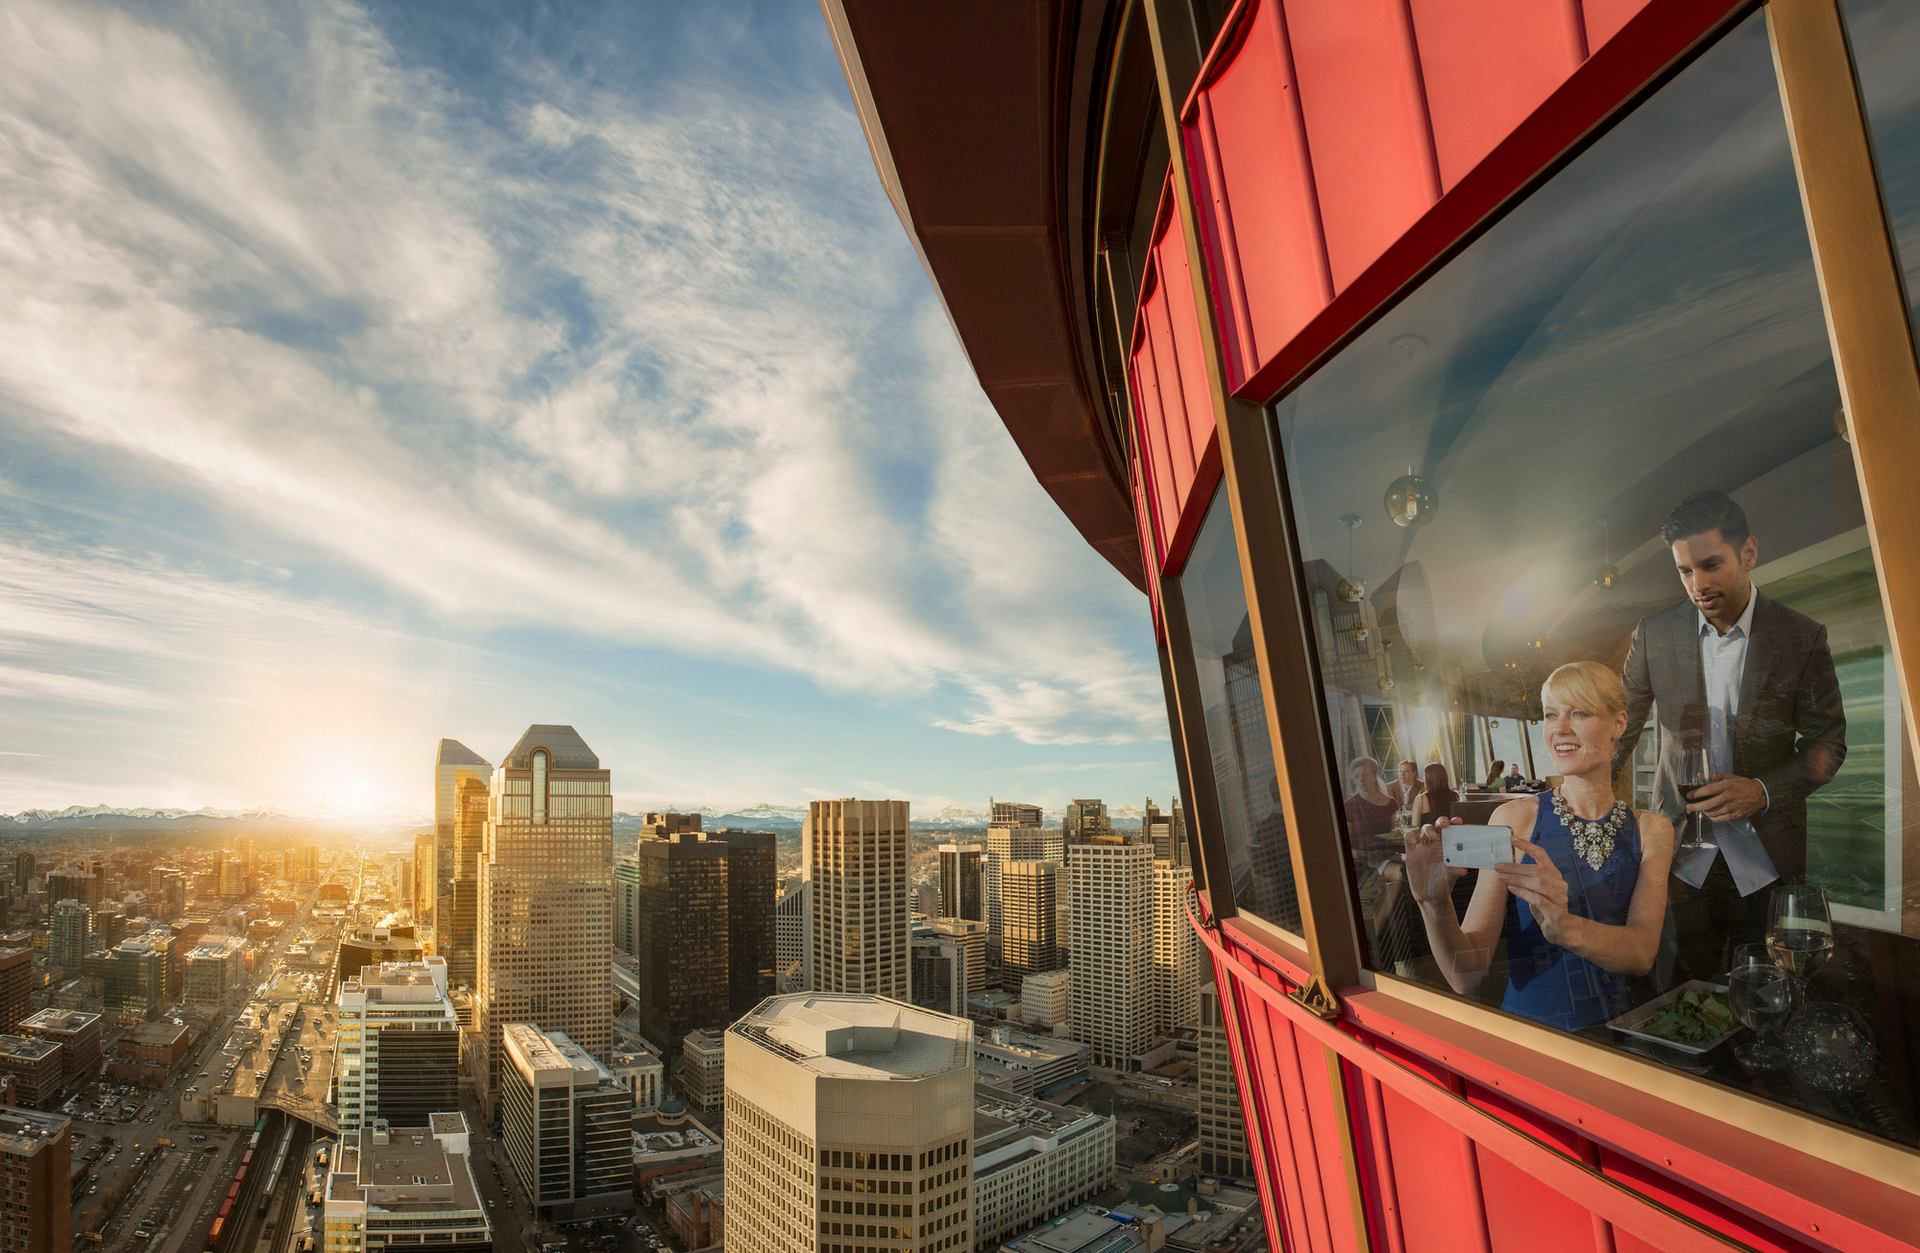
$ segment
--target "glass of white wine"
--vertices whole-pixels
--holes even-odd
[[[1775,963],[1789,972],[1804,991],[1805,981],[1818,971],[1833,951],[1834,937],[1829,903],[1824,889],[1806,884],[1784,884],[1772,890],[1769,905],[1769,920],[1766,933],[1766,945]]]
[[[1769,1071],[1780,1068],[1788,1059],[1786,1051],[1768,1038],[1785,1025],[1793,1012],[1794,996],[1791,978],[1774,960],[1768,947],[1760,944],[1737,945],[1728,977],[1729,1004],[1736,1018],[1755,1033],[1755,1039],[1736,1045],[1735,1053],[1740,1062],[1752,1070]]]

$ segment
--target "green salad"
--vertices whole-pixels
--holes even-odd
[[[1697,1044],[1725,1035],[1736,1026],[1736,1019],[1724,994],[1716,991],[1690,991],[1682,993],[1637,1029],[1642,1033],[1678,1043]]]

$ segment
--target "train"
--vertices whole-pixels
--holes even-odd
[[[205,1253],[221,1253],[223,1239],[234,1224],[240,1196],[266,1126],[267,1114],[261,1114],[257,1120],[228,1191],[209,1231]],[[268,1186],[261,1189],[262,1197],[266,1196],[285,1156],[286,1144],[291,1141],[289,1135],[283,1143],[279,1157],[267,1181]]]

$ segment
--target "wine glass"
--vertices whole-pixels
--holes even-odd
[[[1711,780],[1712,774],[1709,750],[1705,747],[1689,748],[1682,753],[1678,786],[1683,798],[1690,804],[1696,792]],[[1688,814],[1687,835],[1677,847],[1682,850],[1696,851],[1716,848],[1715,843],[1705,838],[1711,822],[1701,813]]]
[[[1765,943],[1775,962],[1791,973],[1801,986],[1824,964],[1835,946],[1829,904],[1824,889],[1806,884],[1784,884],[1772,889]]]
[[[1729,1004],[1738,1020],[1756,1034],[1754,1040],[1736,1045],[1735,1052],[1742,1064],[1754,1070],[1768,1071],[1778,1068],[1787,1061],[1787,1052],[1767,1038],[1784,1025],[1792,1014],[1794,999],[1792,982],[1788,972],[1775,963],[1767,945],[1744,944],[1737,946],[1729,975]]]

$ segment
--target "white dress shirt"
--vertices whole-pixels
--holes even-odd
[[[1699,617],[1699,646],[1706,701],[1709,766],[1716,773],[1733,773],[1735,769],[1734,735],[1739,712],[1741,689],[1757,595],[1750,590],[1748,601],[1737,622],[1722,636],[1701,613]],[[1778,873],[1749,821],[1715,822],[1712,829],[1741,895],[1745,896],[1778,879]],[[1697,870],[1701,882],[1711,865],[1711,857]],[[1770,797],[1761,812],[1770,806]]]

